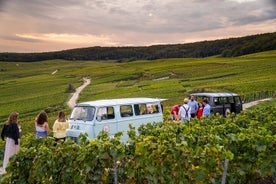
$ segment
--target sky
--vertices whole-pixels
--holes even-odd
[[[237,37],[265,33],[276,32],[276,0],[0,0],[0,52],[45,52],[87,47],[100,46],[104,47],[109,46],[113,47],[124,46],[146,46],[162,44],[180,44],[208,40],[212,40]]]

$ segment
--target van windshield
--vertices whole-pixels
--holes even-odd
[[[93,120],[95,112],[95,107],[87,106],[78,106],[74,108],[71,114],[70,119],[76,120],[91,121]]]

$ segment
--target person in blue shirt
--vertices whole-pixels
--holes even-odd
[[[188,105],[190,108],[190,112],[191,118],[195,118],[197,113],[198,108],[198,104],[196,100],[195,101],[195,97],[196,96],[192,95],[188,103]]]
[[[206,99],[205,98],[202,102],[204,106],[203,111],[202,117],[203,116],[204,117],[208,117],[210,114],[211,108],[209,104],[208,105],[208,100]]]

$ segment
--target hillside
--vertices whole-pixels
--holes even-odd
[[[82,78],[86,76],[91,77],[91,84],[86,87],[79,97],[79,102],[98,99],[129,97],[156,97],[169,99],[163,107],[168,108],[175,103],[182,102],[184,96],[193,92],[208,91],[228,91],[235,92],[243,96],[245,102],[251,101],[261,93],[269,94],[275,93],[276,85],[276,65],[275,61],[276,55],[276,50],[259,53],[232,58],[183,58],[171,59],[143,60],[119,63],[115,61],[80,61],[54,60],[39,62],[0,62],[0,95],[0,119],[4,122],[11,111],[19,111],[21,118],[28,117],[33,118],[40,110],[46,110],[49,112],[54,112],[54,118],[58,109],[65,109],[67,105],[67,101],[70,97],[69,86],[73,86],[75,89],[83,83]]]
[[[224,39],[211,41],[205,41],[183,44],[161,45],[156,45],[145,47],[98,47],[81,48],[54,52],[34,53],[0,53],[0,61],[5,61],[30,62],[56,59],[73,60],[115,60],[119,62],[139,60],[149,60],[165,58],[201,58],[219,55],[222,57],[232,57],[272,50],[276,50],[276,32],[272,33],[253,35],[244,37]]]

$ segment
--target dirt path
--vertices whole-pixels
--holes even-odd
[[[84,82],[83,85],[82,85],[76,89],[75,93],[73,93],[72,97],[70,99],[67,104],[68,104],[69,108],[73,109],[72,108],[76,105],[77,100],[79,96],[79,94],[86,86],[90,84],[91,80],[90,78],[83,78]]]
[[[251,102],[247,103],[244,103],[243,106],[243,110],[247,109],[248,108],[256,105],[260,102],[270,100],[273,98],[265,98],[267,99],[263,99]]]

